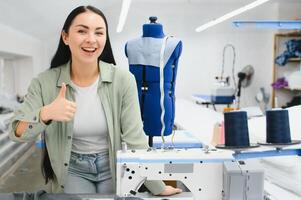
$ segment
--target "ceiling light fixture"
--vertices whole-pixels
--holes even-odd
[[[260,5],[269,1],[270,0],[257,0],[247,5],[233,11],[224,15],[223,16],[209,22],[201,26],[200,26],[194,31],[199,32],[206,30],[206,29],[218,24],[226,20],[242,13],[249,10],[254,8]]]
[[[131,2],[131,0],[122,0],[122,6],[119,18],[119,21],[117,27],[117,33],[120,33],[122,30],[124,26],[127,16]]]

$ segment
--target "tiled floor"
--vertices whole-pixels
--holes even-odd
[[[44,190],[48,192],[50,187],[48,183],[48,185],[46,185],[41,173],[41,150],[37,149],[36,149],[30,157],[12,174],[1,184],[0,185],[0,192],[8,193],[13,192],[35,192],[39,190]]]

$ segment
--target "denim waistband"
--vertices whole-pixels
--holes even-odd
[[[83,154],[71,151],[71,156],[79,158],[95,158],[104,156],[109,154],[109,152],[110,151],[106,150],[105,151],[97,153],[87,154]]]
[[[89,154],[80,154],[73,152],[71,152],[70,163],[68,170],[70,174],[71,174],[85,178],[92,181],[98,181],[105,180],[112,177],[111,176],[111,175],[109,163],[109,155],[108,151],[104,152]]]

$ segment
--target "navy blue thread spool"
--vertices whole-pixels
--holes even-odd
[[[269,143],[276,144],[280,144],[291,143],[290,129],[289,122],[289,117],[288,112],[287,110],[283,110],[277,109],[279,110],[270,110],[266,111],[266,142]]]
[[[243,111],[235,111],[233,112],[228,112],[224,113],[225,136],[225,146],[232,147],[249,147],[250,145],[249,138],[248,125],[247,116],[247,112]]]

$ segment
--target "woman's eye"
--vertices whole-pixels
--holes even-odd
[[[97,32],[94,34],[99,35],[104,35],[104,33],[102,32]]]
[[[79,31],[77,32],[82,34],[87,32],[83,30],[82,30],[77,30]]]

